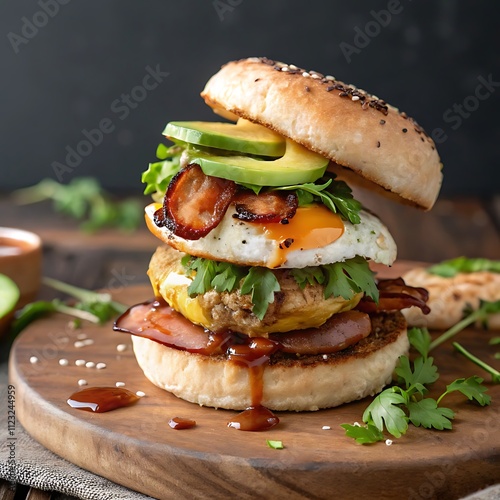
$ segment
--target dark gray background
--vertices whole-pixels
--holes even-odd
[[[75,147],[85,138],[82,131],[94,129],[106,117],[114,128],[72,172],[63,175],[64,183],[77,176],[96,175],[109,190],[141,193],[140,174],[152,159],[164,126],[169,120],[208,119],[215,117],[198,96],[207,79],[227,60],[256,55],[262,55],[326,73],[365,89],[390,102],[414,117],[429,133],[441,127],[448,138],[437,146],[445,166],[444,195],[478,194],[487,196],[500,192],[499,155],[500,136],[499,107],[500,84],[481,94],[483,101],[472,97],[482,78],[500,82],[500,36],[498,24],[500,4],[492,1],[426,0],[329,1],[193,0],[174,1],[158,0],[65,0],[55,15],[54,0],[8,1],[0,6],[0,50],[1,70],[0,89],[2,128],[0,136],[1,166],[0,191],[36,183],[45,176],[55,178],[52,162],[65,163],[66,147]],[[113,103],[141,83],[149,66],[170,74],[127,114],[113,111]],[[462,118],[452,106],[465,104],[475,109]],[[374,20],[374,13],[390,8],[395,12],[388,17],[381,13],[385,26]],[[347,60],[341,44],[349,44],[357,50]],[[361,44],[354,36],[365,30],[371,35]],[[42,4],[52,13],[44,16]],[[31,23],[40,24],[40,28],[27,27]]]

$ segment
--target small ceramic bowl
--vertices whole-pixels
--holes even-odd
[[[20,297],[16,307],[17,309],[34,300],[40,287],[41,275],[42,251],[41,239],[34,233],[19,229],[0,227],[0,273],[10,277],[18,286],[20,293]],[[0,335],[3,326],[4,330],[8,325],[0,324]],[[8,323],[8,317],[4,321],[0,323]]]

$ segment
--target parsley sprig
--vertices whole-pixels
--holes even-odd
[[[427,386],[433,384],[439,377],[437,368],[432,357],[428,356],[429,339],[427,330],[413,329],[409,335],[410,342],[417,349],[420,354],[412,363],[407,356],[401,356],[395,371],[398,378],[398,384],[386,389],[379,394],[366,409],[362,417],[365,425],[342,424],[347,436],[354,438],[359,444],[368,444],[384,440],[384,430],[398,439],[406,433],[410,423],[418,427],[431,428],[440,430],[452,428],[452,421],[455,415],[453,410],[439,405],[443,398],[453,392],[460,392],[470,400],[475,402],[482,406],[490,405],[491,399],[486,393],[487,389],[482,385],[483,379],[476,376],[458,379],[446,386],[446,391],[436,399],[426,396],[429,390]]]
[[[270,304],[274,301],[275,293],[280,291],[280,286],[276,275],[269,269],[262,267],[248,267],[185,255],[181,261],[186,270],[187,276],[191,277],[192,281],[188,287],[188,294],[192,297],[214,290],[220,293],[225,292],[232,292],[239,289],[241,294],[250,294],[253,307],[252,311],[259,319],[263,319]],[[304,289],[308,285],[321,284],[324,288],[324,294],[325,300],[331,296],[340,296],[347,300],[351,300],[355,294],[362,292],[378,302],[378,291],[374,278],[374,274],[370,269],[366,260],[359,256],[344,261],[322,266],[314,266],[301,269],[294,269],[290,271],[300,288]]]
[[[280,187],[275,189],[282,190],[295,191],[298,197],[299,206],[309,205],[315,202],[321,202],[334,213],[338,212],[347,220],[354,224],[359,224],[361,221],[359,214],[362,207],[361,203],[353,197],[351,188],[343,181],[336,180],[334,174],[330,174],[329,176],[325,177],[318,182],[324,181],[322,184],[314,183],[309,183]]]
[[[432,266],[427,269],[428,272],[442,277],[453,277],[460,273],[466,273],[484,271],[500,273],[500,261],[495,261],[484,258],[468,258],[464,256],[444,261]]]
[[[468,326],[477,322],[480,322],[483,326],[487,326],[488,319],[491,314],[500,313],[500,300],[492,302],[481,300],[478,309],[475,310],[470,307],[466,307],[464,311],[464,318],[438,337],[430,344],[429,350],[432,350],[453,337]]]
[[[58,312],[68,315],[78,321],[83,320],[89,321],[96,324],[102,324],[111,319],[118,314],[124,313],[127,307],[124,304],[114,301],[109,293],[100,292],[96,292],[84,289],[50,278],[43,278],[43,283],[48,286],[56,290],[64,293],[76,300],[71,306],[59,299],[54,299],[50,301],[36,301],[28,304],[18,312],[12,327],[13,332],[17,334],[25,328],[32,322],[37,319],[48,314]]]
[[[143,208],[141,203],[136,198],[129,198],[121,200],[115,200],[103,189],[97,180],[91,177],[78,177],[73,179],[67,184],[61,184],[52,179],[44,179],[36,185],[14,191],[12,195],[15,202],[22,205],[36,203],[48,200],[52,201],[55,211],[81,221],[81,229],[87,232],[93,232],[106,227],[114,227],[126,231],[131,231],[136,229],[142,221]]]

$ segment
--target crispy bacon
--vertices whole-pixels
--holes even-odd
[[[190,240],[196,240],[206,235],[219,224],[226,212],[237,190],[236,184],[232,181],[220,178],[205,175],[197,164],[190,164],[177,173],[170,183],[164,199],[163,212],[155,214],[155,219],[178,236]]]
[[[269,338],[280,343],[282,352],[301,354],[305,355],[323,353],[333,353],[344,349],[358,342],[369,335],[371,331],[371,322],[368,314],[358,311],[351,310],[333,315],[325,324],[318,328],[311,328],[283,333],[273,333],[269,335]]]
[[[248,191],[242,191],[235,196],[234,202],[236,213],[232,217],[249,222],[277,222],[286,223],[295,215],[298,205],[298,199],[296,193],[288,193],[281,191],[271,191],[262,193],[257,195]]]
[[[377,285],[379,292],[379,301],[377,305],[370,297],[365,296],[358,304],[357,309],[364,312],[369,313],[375,312],[400,310],[414,306],[420,308],[424,314],[428,314],[430,310],[426,303],[429,296],[428,292],[425,288],[408,286],[401,277],[396,279],[380,280]]]

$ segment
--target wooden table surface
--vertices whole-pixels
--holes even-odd
[[[123,233],[113,230],[106,230],[93,234],[82,233],[74,221],[54,213],[49,202],[30,206],[15,206],[6,195],[0,198],[0,226],[15,227],[36,232],[43,240],[43,275],[51,277],[89,289],[103,288],[113,292],[129,286],[148,282],[146,272],[150,257],[158,241],[143,227],[133,233]],[[358,197],[387,224],[398,245],[398,259],[434,262],[463,255],[500,259],[500,195],[490,199],[469,198],[451,199],[440,199],[429,213],[411,207],[399,205],[371,194],[361,193]],[[0,361],[6,361],[10,345],[5,340],[0,340]],[[9,498],[6,483],[0,481],[0,500]],[[54,292],[41,288],[40,298],[50,299],[54,296]],[[31,498],[50,498],[34,496],[43,492],[33,492]]]

